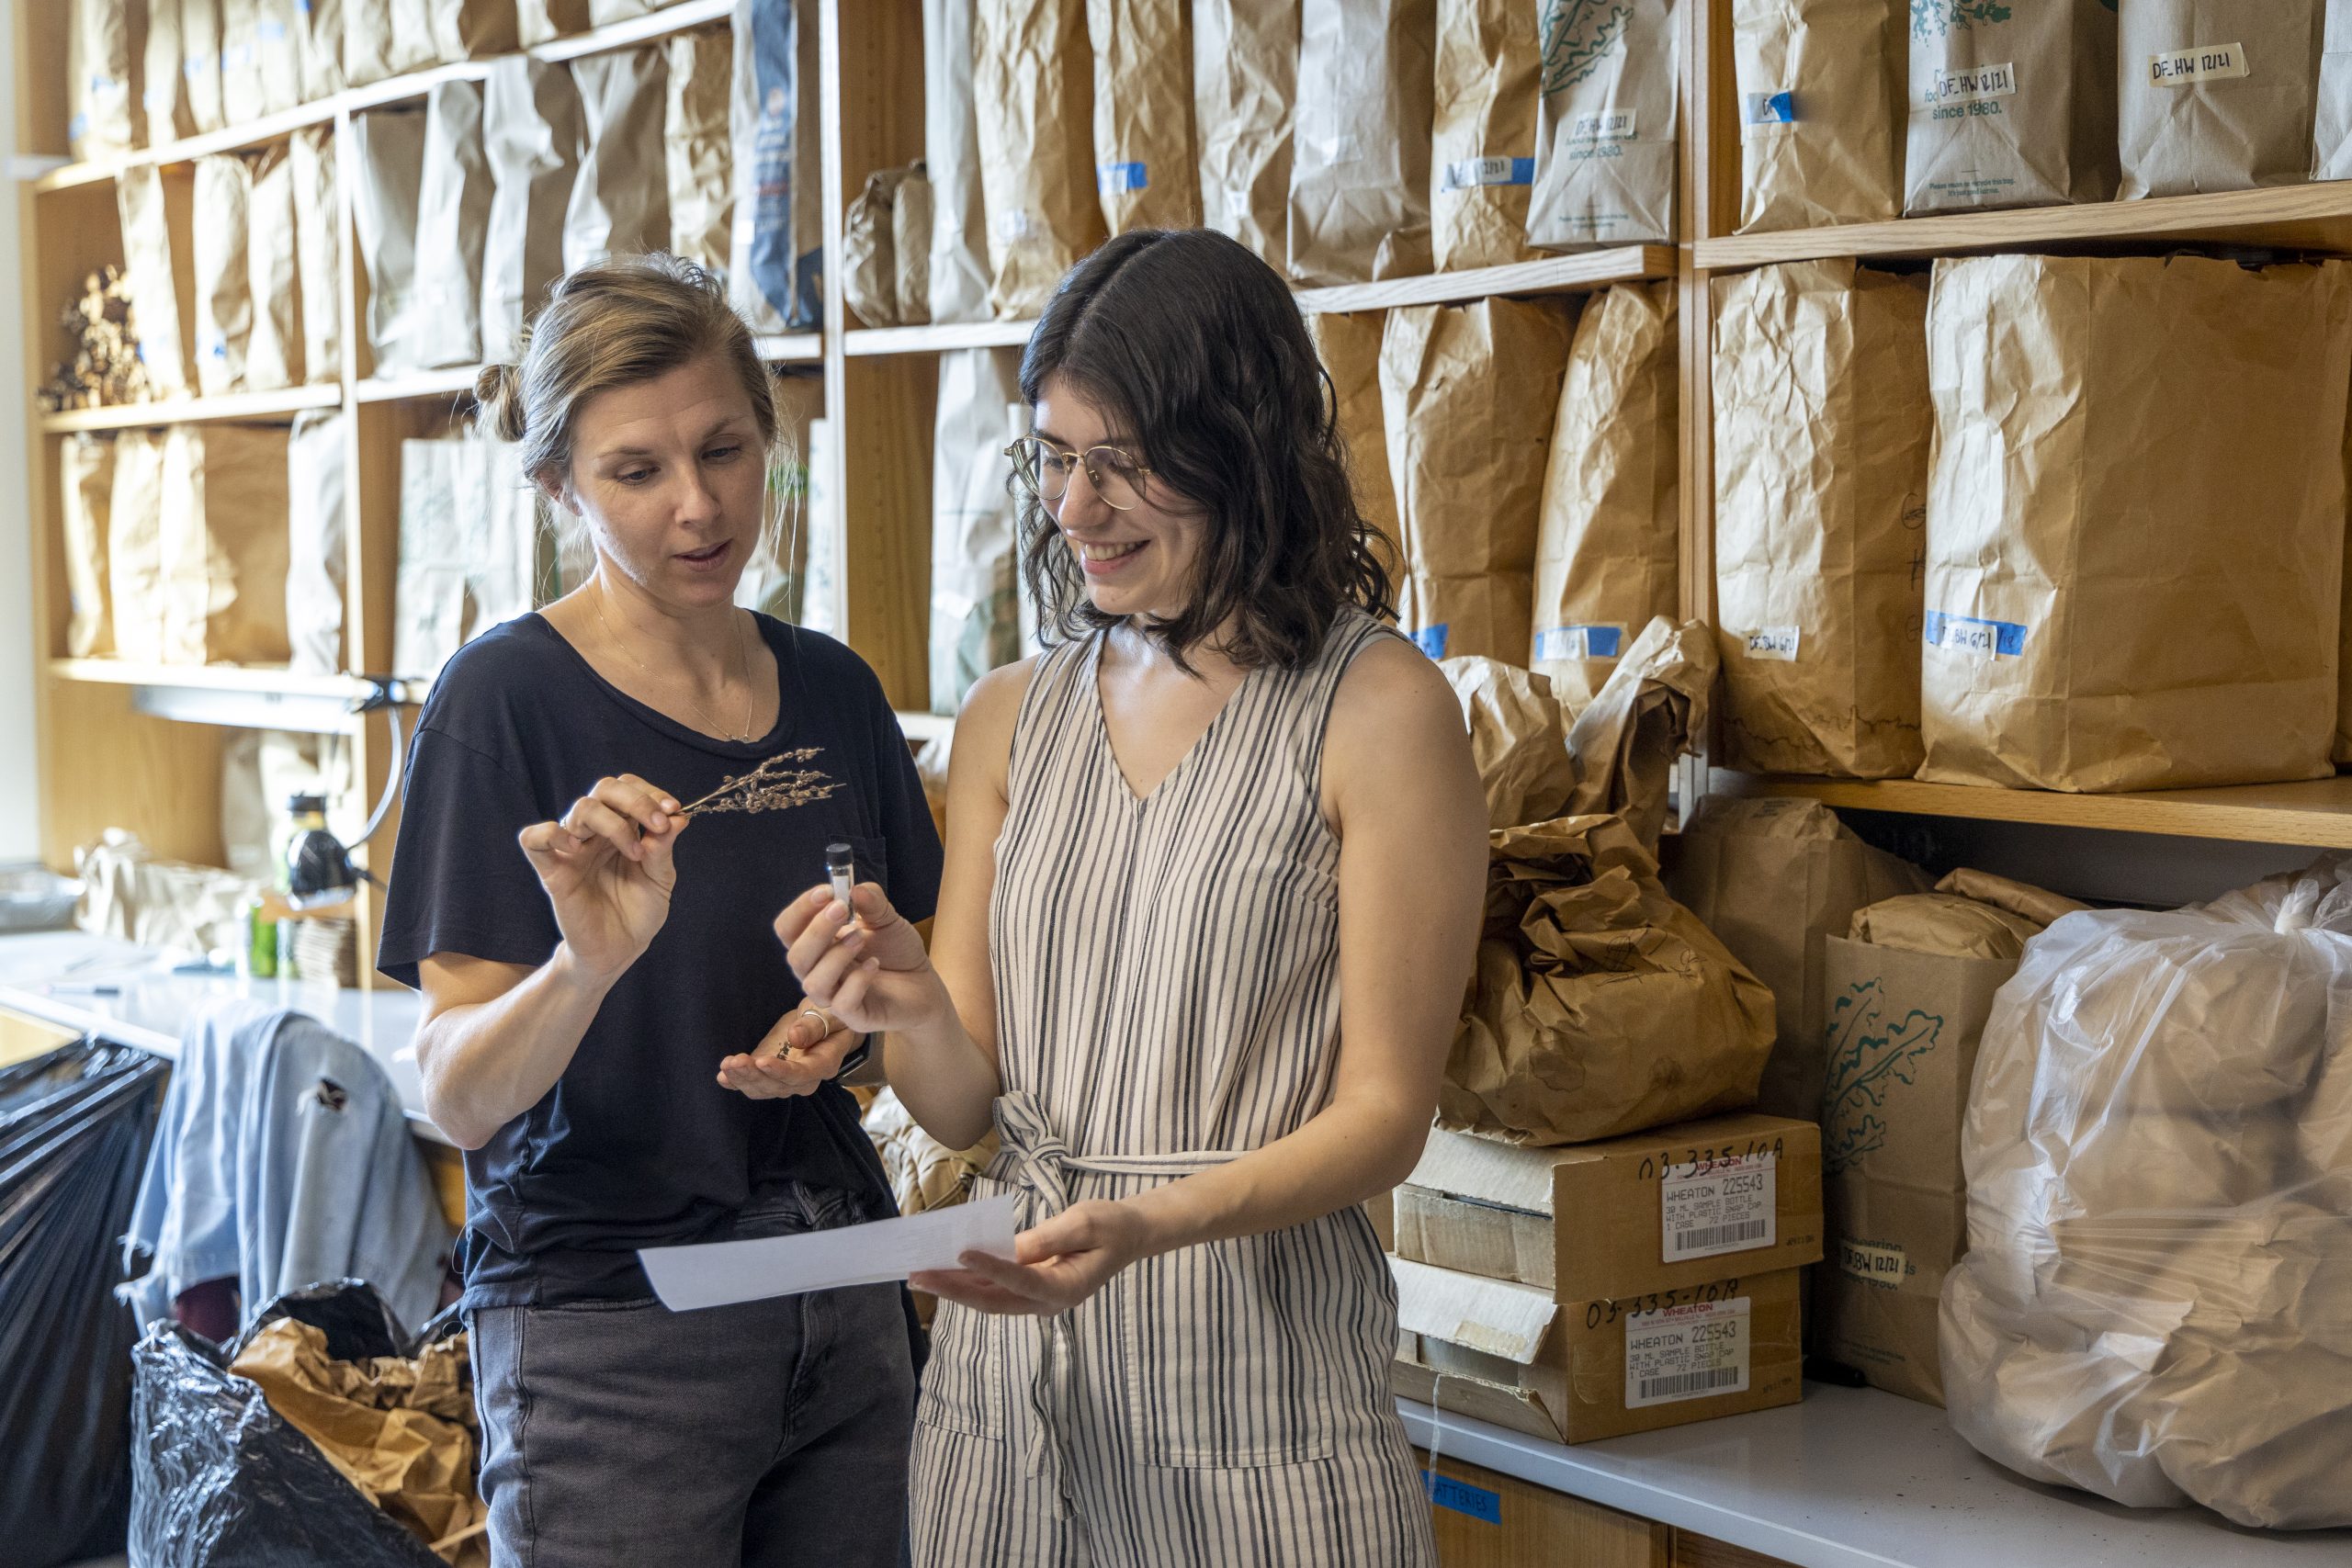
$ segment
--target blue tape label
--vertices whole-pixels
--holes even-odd
[[[1444,165],[1442,189],[1450,191],[1486,186],[1518,186],[1532,185],[1534,161],[1532,157],[1495,156],[1461,160]]]
[[[1751,126],[1767,126],[1792,124],[1797,118],[1792,92],[1783,90],[1776,93],[1753,92],[1745,96],[1745,121]]]
[[[1928,646],[1983,658],[2015,658],[2023,655],[2028,628],[2021,624],[1931,612],[1926,615],[1925,642]]]
[[[1098,187],[1101,192],[1108,194],[1123,194],[1144,190],[1148,187],[1148,168],[1143,162],[1107,163],[1098,165]]]
[[[1441,623],[1421,629],[1411,634],[1413,641],[1432,660],[1442,660],[1446,657],[1450,623]]]
[[[1546,628],[1538,633],[1536,656],[1539,660],[1613,660],[1621,656],[1626,628],[1620,625],[1589,624]]]
[[[1423,1476],[1430,1501],[1437,1506],[1496,1525],[1501,1524],[1501,1495],[1457,1479],[1424,1470]]]

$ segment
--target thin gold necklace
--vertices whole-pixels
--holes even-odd
[[[755,694],[749,672],[748,656],[741,658],[741,672],[745,687],[743,718],[739,728],[731,732],[725,724],[712,716],[691,693],[687,694],[688,704],[707,726],[722,739],[738,744],[752,739],[752,705]],[[624,641],[618,638],[601,608],[605,592],[599,582],[592,606],[606,637],[649,682],[654,681],[652,675]],[[732,652],[742,655],[740,623],[733,638]]]

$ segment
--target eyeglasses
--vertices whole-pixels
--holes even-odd
[[[1057,510],[1066,497],[1072,470],[1082,465],[1096,493],[1105,504],[1118,511],[1129,511],[1140,503],[1145,481],[1153,471],[1121,448],[1106,445],[1074,453],[1042,437],[1032,434],[1016,440],[1005,451],[1023,486],[1050,512]]]

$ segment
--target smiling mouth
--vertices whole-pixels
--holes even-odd
[[[1138,541],[1122,544],[1095,544],[1073,541],[1083,560],[1097,563],[1105,563],[1125,558],[1141,549],[1149,541]]]

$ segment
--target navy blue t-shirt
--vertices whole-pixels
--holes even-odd
[[[874,673],[857,656],[830,638],[759,615],[759,628],[779,663],[780,713],[775,730],[752,743],[723,742],[680,725],[606,682],[548,621],[534,613],[504,624],[463,647],[438,678],[413,743],[378,964],[385,975],[415,987],[420,961],[440,952],[536,966],[552,956],[560,930],[516,836],[526,825],[559,818],[603,776],[633,773],[688,803],[784,752],[818,749],[804,763],[839,786],[829,798],[775,810],[698,814],[677,840],[673,906],[648,951],[612,988],[555,1088],[466,1158],[469,1217],[458,1245],[469,1307],[648,1295],[637,1247],[720,1239],[752,1195],[786,1179],[846,1190],[875,1218],[892,1213],[882,1170],[845,1089],[829,1084],[809,1098],[753,1101],[715,1081],[720,1058],[751,1049],[803,998],[771,923],[785,904],[824,879],[824,846],[845,840],[854,847],[860,880],[879,881],[904,917],[920,921],[933,911],[943,854],[905,740]]]

